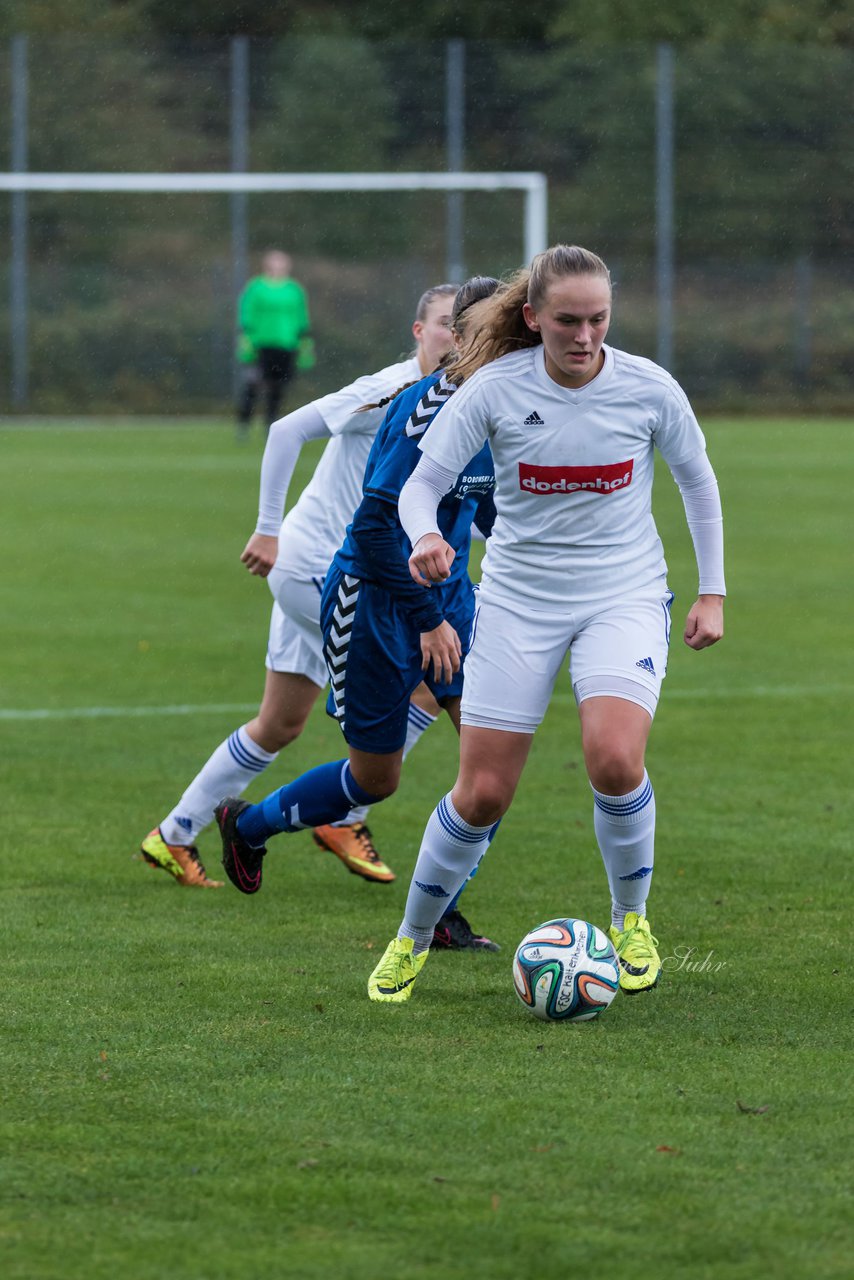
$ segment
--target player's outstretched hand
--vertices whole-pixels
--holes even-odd
[[[456,554],[453,548],[437,533],[429,533],[422,536],[416,544],[409,559],[409,567],[411,575],[417,584],[427,587],[445,581],[450,575],[450,571]]]
[[[240,559],[250,573],[257,576],[267,577],[276,561],[278,553],[278,537],[255,533],[248,541]]]
[[[454,628],[447,621],[443,621],[436,629],[421,633],[422,670],[427,672],[432,668],[433,679],[449,684],[454,674],[460,670],[461,662],[461,645],[459,637]]]
[[[717,595],[701,595],[688,613],[684,634],[685,643],[691,648],[698,650],[711,646],[721,639],[724,633],[723,614],[724,597]]]

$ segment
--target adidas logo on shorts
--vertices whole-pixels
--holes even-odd
[[[545,425],[543,420],[535,409],[529,416],[524,419],[523,425]]]

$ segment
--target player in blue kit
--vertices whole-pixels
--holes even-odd
[[[462,696],[461,650],[457,638],[468,636],[473,616],[473,593],[467,570],[471,521],[487,536],[494,517],[494,471],[488,445],[479,452],[445,498],[440,518],[457,553],[450,577],[440,592],[425,591],[414,583],[406,568],[408,541],[392,511],[400,490],[420,457],[417,445],[433,415],[455,390],[444,376],[423,379],[399,396],[376,441],[366,469],[365,497],[327,575],[321,607],[324,653],[331,680],[330,709],[340,723],[349,744],[363,752],[387,754],[397,750],[405,735],[410,692],[423,679],[441,706]]]
[[[494,516],[494,471],[488,446],[484,446],[462,471],[440,507],[439,520],[445,539],[455,552],[452,572],[439,590],[426,590],[413,582],[406,565],[410,547],[396,515],[399,492],[420,458],[418,445],[434,416],[455,391],[452,360],[446,372],[423,379],[394,398],[374,443],[365,472],[364,496],[326,577],[321,607],[324,653],[331,680],[330,711],[339,722],[349,747],[349,757],[311,770],[253,806],[229,796],[215,810],[223,839],[223,864],[230,881],[244,893],[256,893],[261,886],[265,842],[272,834],[297,831],[334,821],[356,804],[374,804],[393,794],[398,785],[411,691],[423,680],[458,728],[463,666],[474,610],[474,593],[467,571],[472,522],[487,536]],[[477,304],[498,289],[498,281],[477,276],[460,289],[451,315],[456,346],[475,325]],[[436,945],[442,945],[442,925],[447,922],[450,933],[445,945],[461,946],[452,933],[469,927],[456,909],[457,894],[437,929]],[[497,949],[494,943],[473,934],[463,945]]]

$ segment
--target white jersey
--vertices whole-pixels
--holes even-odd
[[[298,572],[308,578],[325,575],[332,558],[343,542],[346,528],[361,500],[365,467],[372,443],[386,410],[382,409],[357,412],[364,404],[377,402],[404,385],[420,378],[422,373],[416,356],[369,375],[365,375],[346,387],[312,402],[323,418],[332,436],[323,452],[313,475],[297,502],[283,519],[279,535],[279,560],[287,564],[291,573]]]
[[[482,566],[483,582],[494,596],[522,597],[550,609],[643,591],[666,577],[666,565],[651,509],[655,445],[671,466],[685,462],[705,451],[705,440],[684,392],[667,372],[650,361],[603,345],[604,363],[596,378],[576,389],[559,386],[546,372],[542,345],[504,357],[482,368],[467,381],[439,415],[420,446],[425,454],[450,471],[459,471],[488,438],[495,462],[497,517]]]

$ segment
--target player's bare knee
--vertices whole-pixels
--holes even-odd
[[[588,776],[593,787],[602,794],[615,796],[627,794],[639,786],[643,778],[644,764],[642,758],[638,759],[635,751],[625,750],[618,741],[588,754],[587,763]]]
[[[299,737],[305,726],[306,717],[282,718],[262,714],[247,725],[247,734],[264,750],[271,753],[279,752]]]
[[[307,717],[301,715],[288,717],[279,721],[273,726],[272,731],[278,734],[283,748],[297,739],[302,733],[305,727]]]
[[[391,781],[382,781],[373,785],[368,789],[371,795],[375,796],[379,801],[387,798],[394,794],[398,786],[398,779]]]
[[[351,769],[355,780],[361,788],[376,800],[382,800],[391,796],[398,788],[400,776],[400,768],[375,765],[368,768],[357,766],[351,761]]]
[[[473,826],[488,826],[499,820],[506,811],[512,798],[501,779],[491,774],[477,775],[470,780],[461,779],[453,791],[453,804],[462,819]]]

